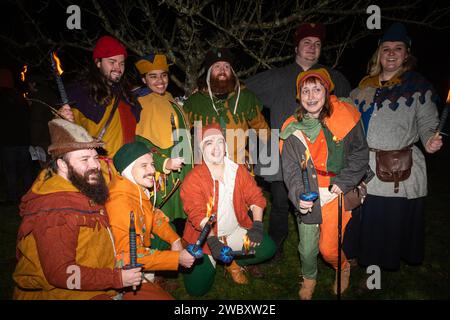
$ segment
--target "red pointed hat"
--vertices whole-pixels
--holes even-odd
[[[224,135],[222,129],[218,123],[212,123],[203,127],[198,136],[199,146],[201,147],[202,144],[206,139],[207,138],[211,136],[220,135],[224,137]]]

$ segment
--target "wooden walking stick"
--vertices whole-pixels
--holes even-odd
[[[342,211],[343,193],[338,194],[338,256],[337,277],[337,300],[341,300],[341,272],[342,274],[341,266],[342,256],[341,258],[342,244]]]

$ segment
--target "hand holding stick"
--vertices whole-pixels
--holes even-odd
[[[195,244],[189,244],[186,248],[187,251],[193,256],[197,259],[201,258],[203,255],[203,251],[201,247],[209,233],[210,233],[212,226],[216,219],[216,213],[213,213],[209,218],[203,228]]]

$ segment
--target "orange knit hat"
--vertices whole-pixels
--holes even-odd
[[[334,84],[332,80],[330,75],[327,70],[323,68],[318,68],[320,69],[311,69],[307,71],[302,72],[298,75],[296,85],[297,90],[297,94],[296,98],[300,100],[300,88],[307,79],[312,78],[318,78],[322,82],[329,93],[333,91],[334,89]]]

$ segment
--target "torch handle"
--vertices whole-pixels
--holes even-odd
[[[243,250],[240,250],[236,251],[230,251],[232,252],[228,253],[234,257],[242,256],[253,255],[255,254],[255,250],[248,250],[250,251]]]
[[[63,105],[68,103],[69,102],[64,86],[61,78],[59,75],[55,75],[58,88],[59,94],[60,92],[61,101]]]
[[[131,211],[130,214],[130,221],[129,236],[129,240],[130,260],[130,265],[132,266],[136,266],[137,264],[137,250],[136,237],[136,233],[134,215],[133,211]]]
[[[441,114],[441,115],[437,131],[438,133],[443,131],[442,130],[444,129],[449,113],[450,106],[448,103],[444,108]]]
[[[50,55],[51,62],[55,77],[55,80],[57,85],[61,100],[61,102],[63,105],[68,103],[69,101],[66,93],[65,88],[63,84],[62,79],[59,73],[58,72],[55,60],[53,56],[53,52],[51,52]]]
[[[215,220],[216,215],[217,214],[213,213],[208,220],[202,230],[194,246],[194,249],[196,249],[201,246],[204,242],[210,231]]]
[[[303,169],[302,170],[302,177],[304,188],[304,193],[309,193],[310,191],[310,187],[309,182],[308,173],[306,169],[307,168]]]

